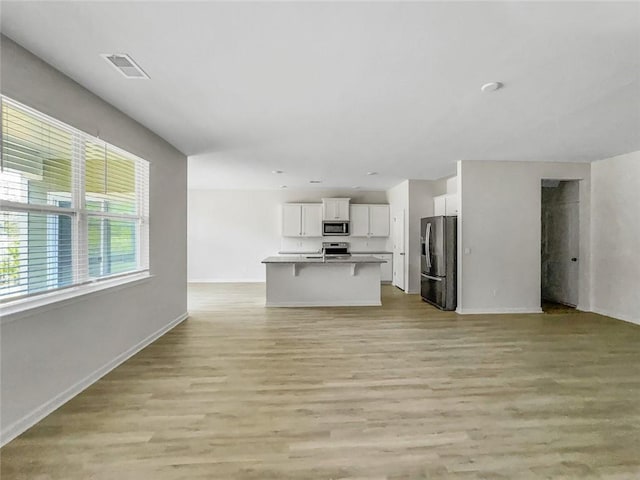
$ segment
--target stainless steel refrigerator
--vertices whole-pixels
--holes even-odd
[[[421,218],[421,295],[424,300],[444,310],[455,310],[457,305],[457,216],[436,216],[438,217]]]

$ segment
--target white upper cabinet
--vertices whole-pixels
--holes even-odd
[[[283,204],[282,225],[282,235],[286,237],[297,237],[302,235],[302,212],[301,214],[302,205],[298,204]]]
[[[349,206],[350,198],[323,198],[323,220],[328,221],[349,221]]]
[[[448,195],[442,195],[434,197],[434,216],[441,216],[445,215],[450,216],[454,216],[458,215],[458,202],[456,194],[450,194]]]
[[[433,198],[434,204],[434,216],[444,216],[446,213],[446,201],[445,199],[446,195],[441,195]]]
[[[454,216],[458,215],[458,200],[457,195],[447,195],[445,202],[445,215],[450,216]]]
[[[390,211],[388,205],[371,205],[353,204],[351,207],[351,236],[358,237],[388,237],[390,234]]]
[[[282,235],[286,237],[322,237],[322,204],[283,204],[282,227]]]
[[[369,205],[369,236],[376,237],[388,237],[390,234],[390,214],[389,205]]]
[[[367,205],[352,204],[350,208],[350,214],[351,218],[350,225],[350,236],[365,237],[369,236],[369,206]]]
[[[309,237],[322,237],[322,204],[307,204],[302,206],[302,236]]]

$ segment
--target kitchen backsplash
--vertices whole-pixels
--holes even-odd
[[[371,238],[359,237],[338,236],[334,237],[310,238],[281,237],[281,251],[286,252],[312,252],[319,251],[323,242],[335,241],[338,242],[348,242],[352,252],[381,251],[386,251],[390,250],[388,244],[388,238]]]

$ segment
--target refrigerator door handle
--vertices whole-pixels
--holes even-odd
[[[443,281],[443,277],[436,277],[432,276],[422,273],[421,272],[421,276],[430,280],[439,281]]]
[[[431,227],[431,223],[427,223],[426,227],[425,244],[425,249],[426,259],[427,269],[431,269],[432,265],[431,266],[430,247]]]

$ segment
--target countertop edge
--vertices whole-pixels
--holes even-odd
[[[351,254],[361,255],[365,254],[376,255],[380,255],[385,254],[392,255],[394,252],[386,251],[350,251]],[[278,254],[281,255],[308,255],[321,254],[317,251],[296,252],[292,251],[279,251]]]
[[[284,257],[271,256],[273,257],[268,257],[260,262],[264,264],[319,264],[323,265],[332,264],[379,264],[386,263],[386,261],[371,256],[367,257],[360,257],[345,259],[332,259],[324,260],[320,258],[311,258],[313,259],[296,257]]]

